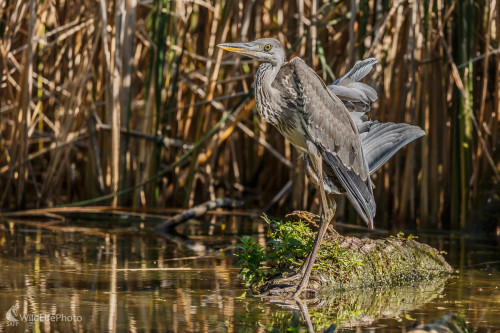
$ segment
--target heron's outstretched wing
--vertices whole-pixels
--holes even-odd
[[[381,123],[369,120],[366,116],[359,118],[362,122],[358,125],[358,129],[361,139],[364,153],[369,169],[371,175],[378,169],[401,148],[410,142],[426,134],[420,127],[403,123]]]
[[[369,58],[364,60],[356,62],[353,68],[336,80],[332,85],[345,85],[350,82],[357,82],[364,78],[378,63],[378,60],[375,58]]]
[[[400,149],[408,143],[424,135],[426,133],[417,126],[402,123],[398,124],[392,123],[381,123],[369,120],[365,113],[370,110],[370,104],[378,98],[375,90],[366,84],[358,82],[366,76],[378,62],[375,58],[370,58],[365,60],[357,62],[353,68],[334,82],[332,85],[328,86],[329,90],[335,94],[343,101],[359,131],[365,158],[369,168],[370,174],[372,174]]]
[[[364,156],[360,137],[356,126],[341,100],[329,91],[326,86],[313,70],[306,65],[304,61],[299,58],[295,58],[282,67],[277,77],[273,83],[273,87],[286,94],[281,100],[286,100],[288,104],[294,103],[299,116],[304,133],[309,141],[315,144],[325,161],[333,171],[345,190],[350,200],[367,223],[372,226],[376,208],[372,190],[372,185],[369,175],[369,170]]]
[[[359,82],[358,81],[365,77],[373,68],[379,62],[374,58],[370,58],[357,62],[352,69],[335,81],[332,85],[328,86],[328,89],[342,100],[346,107],[349,111],[364,112],[369,112],[371,103],[377,100],[378,97],[376,92],[373,88],[366,84]]]

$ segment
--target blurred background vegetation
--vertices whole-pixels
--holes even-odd
[[[251,88],[256,65],[247,59],[224,53],[215,46],[219,43],[275,36],[288,50],[288,55],[302,57],[329,84],[358,60],[375,56],[380,63],[367,80],[380,94],[371,117],[380,121],[405,122],[421,126],[428,134],[399,153],[373,176],[377,206],[376,226],[386,228],[479,229],[489,232],[500,226],[499,97],[500,89],[499,32],[500,22],[497,0],[434,0],[416,1],[362,0],[340,1],[310,0],[210,0],[169,1],[165,0],[4,0],[0,2],[0,208],[7,210],[74,204],[117,205],[139,207],[187,207],[219,197],[243,198],[247,207],[280,215],[293,209],[318,209],[315,188],[305,182],[299,155],[281,135],[257,116]],[[356,222],[355,211],[341,199],[337,218]]]

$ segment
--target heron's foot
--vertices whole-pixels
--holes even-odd
[[[317,291],[322,284],[322,282],[320,278],[316,276],[310,276],[307,285],[300,287],[303,278],[303,274],[300,270],[298,273],[285,277],[277,278],[269,282],[267,285],[263,286],[264,292],[261,293],[261,296],[274,298],[278,297],[291,299],[300,297],[309,300],[317,298]]]
[[[315,301],[319,298],[317,296],[318,294],[318,290],[310,288],[306,288],[302,289],[298,295],[297,292],[297,286],[288,284],[273,284],[268,287],[268,289],[259,296],[269,298],[276,300],[277,299],[291,299],[302,298],[308,301]]]
[[[300,272],[294,274],[290,276],[277,278],[273,280],[270,281],[271,285],[278,284],[289,284],[293,282],[297,281],[297,284],[301,281],[303,276],[303,271],[298,271]],[[315,282],[321,285],[322,283],[320,278],[315,276],[310,276],[309,281]]]

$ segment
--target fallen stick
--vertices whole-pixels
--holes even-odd
[[[209,201],[202,204],[196,206],[180,214],[176,215],[170,219],[156,226],[154,230],[161,232],[167,232],[176,226],[192,218],[201,216],[206,214],[210,210],[217,208],[237,208],[242,206],[244,202],[229,198],[219,198],[212,201]]]

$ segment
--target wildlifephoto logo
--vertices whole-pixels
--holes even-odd
[[[5,317],[7,321],[7,326],[18,326],[19,322],[82,322],[82,316],[59,314],[42,313],[38,314],[19,314],[20,305],[13,305],[6,313]]]
[[[18,315],[19,305],[14,305],[7,311],[6,316],[7,321],[17,323],[18,321],[17,316],[18,318]]]

